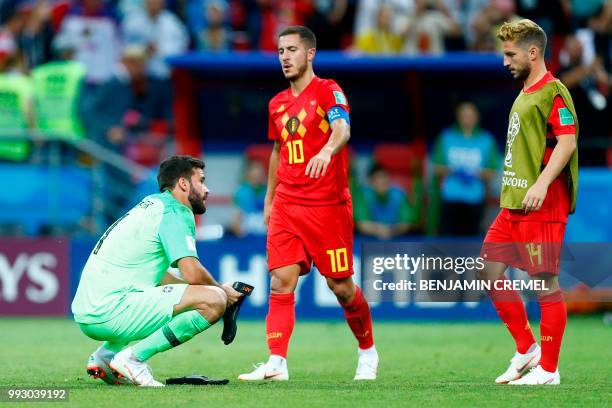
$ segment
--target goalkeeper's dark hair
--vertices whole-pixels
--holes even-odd
[[[167,158],[160,164],[157,179],[160,192],[173,189],[178,181],[182,177],[188,179],[193,175],[194,169],[204,169],[205,165],[203,161],[195,157],[184,155],[175,155]]]
[[[307,27],[303,26],[289,26],[280,32],[278,36],[279,38],[285,36],[294,34],[298,34],[300,36],[300,40],[305,44],[307,49],[316,48],[316,37],[312,30]]]

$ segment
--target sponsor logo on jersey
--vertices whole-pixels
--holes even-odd
[[[162,288],[162,292],[167,293],[169,293],[173,291],[173,287],[168,285],[166,286],[164,286],[163,290]]]
[[[508,128],[507,135],[507,140],[506,147],[507,145],[507,150],[504,162],[505,166],[511,168],[513,163],[512,148],[516,137],[519,132],[520,128],[520,119],[518,113],[514,112],[511,116]]]
[[[338,91],[333,91],[333,93],[335,100],[336,104],[343,105],[347,105],[347,101],[345,96],[342,92]]]

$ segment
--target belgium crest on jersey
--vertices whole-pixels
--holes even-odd
[[[300,120],[297,116],[293,116],[288,120],[286,124],[286,128],[290,135],[294,136],[298,129],[300,124]]]

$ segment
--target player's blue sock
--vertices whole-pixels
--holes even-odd
[[[142,340],[133,346],[133,353],[136,358],[141,361],[146,361],[154,355],[172,348],[189,340],[194,336],[212,326],[199,312],[193,310],[175,316],[172,320],[146,338]]]

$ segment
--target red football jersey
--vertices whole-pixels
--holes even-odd
[[[341,88],[332,80],[322,79],[315,76],[308,86],[297,97],[292,94],[290,88],[279,93],[269,102],[269,139],[280,142],[280,161],[277,173],[278,183],[275,194],[280,199],[291,203],[311,206],[337,204],[351,200],[348,185],[347,153],[345,147],[332,157],[325,175],[316,179],[310,177],[305,174],[306,167],[311,158],[318,154],[328,140],[331,133],[331,127],[326,114],[333,106],[338,106],[349,112],[348,102]]]

